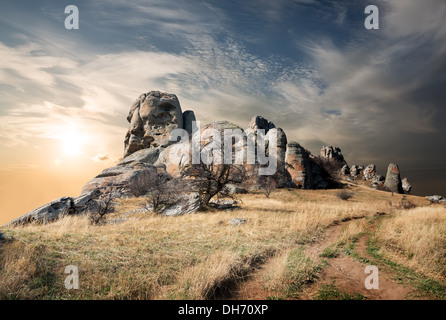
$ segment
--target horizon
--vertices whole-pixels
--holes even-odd
[[[446,196],[446,128],[446,94],[443,88],[446,84],[446,4],[440,0],[420,1],[322,1],[314,0],[245,2],[241,1],[135,1],[129,4],[122,0],[92,1],[42,1],[20,0],[3,4],[0,16],[0,153],[0,225],[59,197],[79,195],[83,185],[106,168],[113,166],[124,154],[124,137],[129,125],[126,118],[132,104],[144,91],[159,90],[177,95],[183,111],[192,109],[202,124],[225,119],[246,129],[253,115],[261,115],[285,131],[289,141],[294,139],[317,156],[322,146],[332,145],[340,148],[349,166],[375,164],[379,174],[386,174],[388,163],[395,163],[413,186],[412,195],[426,196],[436,194]],[[368,4],[379,7],[379,30],[369,30],[364,27],[365,9]],[[76,5],[79,10],[79,29],[66,29],[65,22],[68,15],[64,9],[69,5]]]

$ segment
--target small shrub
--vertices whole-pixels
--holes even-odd
[[[396,208],[398,209],[407,210],[412,209],[417,207],[417,205],[411,201],[407,199],[403,196],[403,197],[400,203],[397,204]]]
[[[353,197],[353,193],[345,190],[342,190],[337,193],[337,195],[338,197],[343,200],[347,200]]]

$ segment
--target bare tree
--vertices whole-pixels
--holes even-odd
[[[260,188],[263,192],[268,199],[272,192],[273,192],[277,189],[278,185],[277,181],[274,176],[263,176],[259,178],[259,184]]]
[[[188,164],[182,168],[182,177],[190,178],[188,181],[191,188],[199,194],[202,200],[203,204],[207,206],[212,198],[218,194],[224,191],[225,186],[228,184],[241,184],[246,178],[246,171],[244,165],[226,164],[206,164],[202,161],[198,164]]]
[[[147,208],[149,208],[155,212],[159,212],[167,206],[175,203],[178,199],[178,197],[182,184],[179,180],[174,178],[167,173],[163,172],[159,173],[150,171],[146,171],[138,175],[131,185],[130,190],[136,197],[144,196],[147,201]]]
[[[106,215],[114,211],[115,201],[114,203],[113,192],[116,190],[112,184],[106,191],[107,193],[103,196],[101,198],[89,201],[88,204],[87,210],[89,214],[90,223],[94,225],[99,225],[105,223]]]

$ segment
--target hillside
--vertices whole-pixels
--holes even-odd
[[[0,243],[0,299],[343,299],[446,299],[446,254],[445,250],[446,212],[444,205],[432,204],[424,198],[378,191],[359,185],[351,185],[348,189],[354,194],[350,200],[341,200],[337,194],[340,190],[315,190],[277,189],[268,199],[260,192],[238,195],[240,209],[232,210],[209,209],[191,214],[171,217],[156,214],[143,209],[143,198],[118,199],[119,204],[114,213],[108,215],[104,225],[91,225],[85,215],[69,216],[47,225],[31,224],[23,226],[0,228],[4,239]],[[380,273],[380,289],[368,290],[364,287],[366,265],[377,265]],[[65,269],[69,264],[79,268],[79,290],[69,290],[64,287]],[[229,222],[235,218],[246,219],[246,224],[234,225]]]

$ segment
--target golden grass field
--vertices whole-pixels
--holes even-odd
[[[296,299],[305,285],[305,279],[317,276],[323,265],[306,257],[302,250],[306,245],[317,242],[332,225],[353,219],[344,229],[339,242],[346,243],[362,232],[369,221],[380,211],[388,214],[380,221],[373,235],[373,245],[380,258],[406,268],[422,279],[434,282],[439,293],[433,298],[444,299],[446,280],[446,208],[441,205],[431,204],[425,198],[407,195],[403,197],[418,206],[410,210],[399,209],[403,196],[374,190],[360,186],[350,186],[354,196],[346,202],[337,196],[338,190],[307,190],[283,189],[275,191],[268,199],[261,192],[239,195],[241,209],[232,211],[212,210],[175,217],[168,217],[144,211],[126,215],[127,220],[121,223],[93,227],[85,216],[71,216],[50,224],[10,228],[2,227],[0,232],[13,236],[14,241],[0,243],[0,299],[217,299],[225,286],[234,285],[259,265],[269,260],[269,267],[262,277],[262,287],[270,293],[269,299]],[[115,212],[106,219],[111,220],[141,207],[144,200],[136,198],[120,201]],[[76,265],[79,270],[79,290],[67,290],[64,286],[66,265]],[[228,222],[235,217],[246,219],[248,223],[234,227]]]

